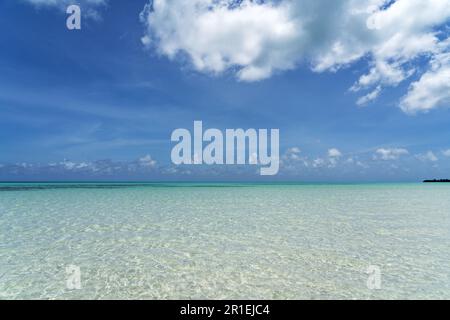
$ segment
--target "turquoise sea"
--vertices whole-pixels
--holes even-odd
[[[184,183],[70,184],[5,184],[0,184],[0,299],[293,299],[411,299],[450,298],[450,184],[356,184],[338,185],[316,184],[191,184]],[[379,289],[369,288],[367,271],[371,266],[379,269]],[[68,280],[73,274],[68,268],[78,268],[80,289],[69,287]]]

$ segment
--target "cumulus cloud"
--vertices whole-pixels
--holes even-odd
[[[326,163],[324,159],[321,158],[317,158],[312,161],[312,166],[315,168],[324,167],[322,166],[326,165]]]
[[[437,162],[439,160],[435,154],[431,151],[428,151],[428,152],[424,154],[420,154],[416,156],[419,160],[426,162],[427,161],[433,162]]]
[[[292,160],[299,160],[300,158],[301,149],[297,147],[293,147],[288,149],[287,150],[283,158],[285,159]]]
[[[155,167],[157,163],[150,155],[145,155],[147,156],[142,157],[138,160],[140,165],[146,167]]]
[[[280,166],[284,168],[285,169],[297,171],[298,170],[309,166],[308,156],[303,156],[301,155],[302,151],[299,147],[292,147],[287,149],[281,157],[280,162]]]
[[[401,156],[410,154],[409,153],[409,151],[405,149],[401,148],[389,148],[391,149],[385,148],[381,148],[377,150],[376,151],[374,157],[375,160],[380,159],[385,161],[392,160],[396,160],[400,158]]]
[[[364,58],[368,65],[368,72],[361,75],[351,88],[352,92],[364,92],[357,104],[364,105],[376,99],[384,87],[397,85],[420,71],[414,66],[419,58],[431,61],[429,69],[424,71],[422,79],[412,85],[400,105],[405,112],[429,110],[447,103],[448,61],[445,57],[448,51],[447,38],[436,30],[444,27],[450,18],[450,0],[344,0],[340,1],[318,0],[313,1],[301,0],[153,0],[144,8],[141,17],[147,28],[143,43],[154,48],[161,54],[173,59],[188,60],[197,71],[216,74],[232,71],[240,81],[256,81],[268,78],[275,73],[293,69],[302,63],[309,65],[314,72],[336,71]],[[439,93],[433,100],[426,100],[427,95]]]
[[[328,150],[328,156],[331,158],[338,158],[342,156],[342,154],[338,149],[334,148]]]
[[[301,153],[301,149],[298,147],[292,147],[288,149],[287,152],[290,153],[297,154]]]
[[[450,149],[442,151],[442,154],[447,157],[450,157]]]
[[[294,67],[296,61],[295,54],[296,48],[291,46],[299,36],[300,32],[291,16],[290,5],[282,4],[278,5],[256,1],[214,0],[177,0],[173,1],[155,0],[148,5],[141,16],[148,27],[148,35],[144,39],[144,43],[150,43],[149,39],[153,39],[159,51],[170,58],[175,58],[181,53],[186,54],[196,69],[204,72],[221,73],[228,69],[237,67],[238,79],[252,81],[268,78],[275,70],[286,70]]]
[[[403,97],[400,105],[403,110],[408,113],[416,113],[420,111],[428,111],[436,107],[450,105],[450,53],[446,53],[435,56],[431,62],[431,68],[421,76],[419,80],[411,84],[408,93]]]
[[[39,164],[39,165],[23,163],[24,164],[16,164],[9,167],[10,169],[19,166],[23,168],[31,168],[36,171],[59,173],[84,173],[97,175],[110,174],[133,172],[141,172],[143,173],[154,169],[158,169],[157,161],[153,159],[149,154],[133,161],[119,162],[108,160],[100,160],[89,162],[79,162],[68,160],[64,160],[60,162],[54,162],[46,164]]]
[[[336,148],[327,149],[327,156],[323,157],[311,157],[304,155],[300,148],[296,147],[293,147],[286,149],[281,158],[280,166],[283,171],[296,172],[302,172],[320,169],[331,169],[339,167],[347,167],[347,169],[354,166],[363,167],[364,165],[357,158],[350,157],[344,159],[341,151]]]

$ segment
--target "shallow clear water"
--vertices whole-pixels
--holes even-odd
[[[130,184],[124,185],[0,184],[0,299],[34,298],[55,299],[116,299],[120,298],[155,299],[213,299],[341,299],[450,298],[450,184],[295,185],[209,184]],[[69,264],[80,268],[81,289],[68,289],[66,268]],[[367,288],[368,266],[378,266],[381,272],[381,287],[377,291]]]

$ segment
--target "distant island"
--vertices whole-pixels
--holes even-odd
[[[437,180],[439,179],[435,179],[433,180],[425,180],[422,182],[427,183],[450,183],[450,179],[443,179]]]

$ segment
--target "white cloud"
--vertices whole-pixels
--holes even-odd
[[[368,169],[370,166],[360,161],[357,161],[356,165],[364,169]]]
[[[285,151],[280,160],[280,166],[285,170],[292,170],[297,171],[304,168],[309,167],[309,162],[307,157],[301,155],[302,151],[299,147],[291,147]]]
[[[328,150],[328,156],[331,158],[338,158],[342,156],[342,154],[338,149],[334,148]]]
[[[82,15],[89,18],[96,20],[100,19],[100,15],[98,9],[107,5],[108,0],[24,0],[27,2],[38,7],[52,7],[65,11],[69,5],[75,4],[80,6]]]
[[[448,52],[448,46],[443,45],[447,41],[435,30],[446,24],[450,17],[450,0],[351,0],[332,1],[326,0],[300,0],[296,1],[282,0],[242,0],[153,0],[140,15],[148,28],[142,42],[148,46],[154,46],[159,53],[172,59],[187,58],[196,70],[207,73],[218,74],[230,71],[241,81],[255,81],[268,78],[275,73],[296,68],[302,62],[310,65],[315,72],[336,71],[363,58],[369,62],[369,71],[358,79],[351,89],[355,92],[370,89],[369,93],[358,100],[358,104],[362,105],[374,100],[379,96],[383,87],[397,85],[419,71],[414,65],[418,57],[436,61]],[[449,98],[445,93],[448,83],[447,68],[429,68],[419,82],[413,85],[400,105],[405,112],[426,110],[447,104]],[[437,98],[419,108],[429,95],[439,93]]]
[[[226,0],[215,1],[211,0],[177,0],[173,1],[155,0],[142,14],[148,27],[149,34],[146,39],[151,38],[156,41],[159,51],[170,58],[174,58],[180,53],[185,53],[190,59],[195,68],[200,71],[219,73],[231,68],[238,67],[238,79],[252,81],[268,78],[275,70],[283,70],[292,69],[295,65],[296,59],[295,48],[289,48],[291,44],[296,42],[301,33],[296,24],[292,19],[289,5],[262,4],[246,0],[232,8],[236,1]]]
[[[450,149],[442,151],[442,154],[447,157],[450,157]]]
[[[305,170],[318,169],[325,169],[346,168],[347,170],[353,167],[360,167],[366,169],[370,167],[367,164],[360,161],[358,157],[344,157],[341,151],[336,148],[328,149],[327,157],[321,157],[311,158],[303,154],[299,147],[293,147],[286,150],[281,158],[281,166],[284,171],[299,172],[305,172]]]
[[[147,156],[142,157],[138,160],[139,164],[144,167],[155,167],[157,163],[150,155],[145,155]]]
[[[301,152],[300,148],[296,147],[291,147],[293,148],[290,148],[286,151],[289,153],[297,154],[301,153]]]
[[[431,151],[428,151],[428,152],[424,154],[420,154],[416,156],[419,160],[423,161],[427,161],[436,162],[439,160],[435,154]]]
[[[329,162],[328,167],[330,168],[334,168],[338,165],[338,161],[337,158],[329,158],[328,161]]]
[[[325,160],[321,159],[322,158],[317,158],[312,161],[312,166],[315,168],[321,167],[325,165],[326,164]]]
[[[427,111],[440,106],[450,106],[450,53],[446,53],[444,54],[440,54],[434,57],[431,63],[431,68],[417,81],[411,84],[410,88],[406,96],[403,97],[400,105],[403,110],[408,113],[415,113],[419,111]]]
[[[391,148],[389,149],[385,148],[381,148],[377,150],[376,151],[374,157],[375,160],[379,159],[387,161],[390,160],[396,160],[400,158],[401,156],[410,154],[409,153],[409,151],[405,149],[401,148]]]
[[[283,158],[287,160],[299,160],[301,159],[300,155],[301,151],[300,148],[296,147],[291,147],[293,148],[289,148],[285,153]]]
[[[365,106],[366,105],[377,98],[381,92],[381,86],[377,86],[377,88],[371,92],[364,96],[360,97],[357,101],[357,105],[361,106]]]
[[[47,167],[39,165],[40,169],[47,169],[49,168],[54,171],[65,172],[89,173],[102,174],[116,173],[133,172],[137,173],[141,172],[145,173],[151,170],[158,169],[157,161],[153,159],[149,154],[133,161],[123,162],[117,162],[110,160],[99,160],[92,162],[78,162],[67,160],[47,164]]]
[[[108,0],[24,0],[34,5],[41,6],[67,6],[71,4],[87,5],[92,6],[105,5],[107,1]]]

